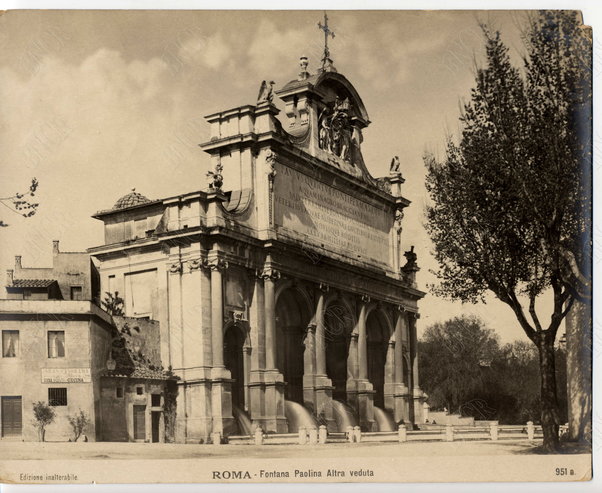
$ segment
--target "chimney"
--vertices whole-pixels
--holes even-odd
[[[53,243],[53,255],[55,255],[59,253],[59,240],[54,240]]]
[[[22,259],[21,255],[16,255],[15,258],[15,270],[19,270],[22,268],[21,257]]]
[[[6,284],[7,286],[11,286],[13,283],[13,270],[11,269],[9,269],[5,272],[7,272],[6,277]]]

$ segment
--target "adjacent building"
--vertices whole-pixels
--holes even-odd
[[[58,242],[54,242],[53,268],[22,267],[20,255],[16,257],[15,267],[7,272],[6,299],[0,299],[0,438],[4,440],[38,440],[38,432],[34,422],[33,405],[41,401],[55,410],[55,420],[47,427],[45,439],[49,441],[67,441],[74,437],[68,418],[83,411],[91,421],[84,431],[87,440],[138,441],[165,441],[165,427],[163,412],[169,375],[162,369],[159,354],[160,343],[158,323],[114,317],[98,306],[98,273],[88,254],[84,252],[60,253]]]

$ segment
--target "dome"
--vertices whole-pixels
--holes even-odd
[[[136,192],[134,188],[132,191],[119,199],[114,205],[113,210],[116,210],[128,208],[139,205],[149,203],[152,201],[141,194]]]

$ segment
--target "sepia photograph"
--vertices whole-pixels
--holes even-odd
[[[6,10],[0,16],[0,479],[0,484],[167,483],[589,481],[592,477],[592,445],[600,436],[592,414],[592,359],[596,351],[592,317],[593,213],[593,32],[580,10],[317,10]]]

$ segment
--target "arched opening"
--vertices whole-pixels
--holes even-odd
[[[276,336],[276,364],[279,370],[283,375],[286,384],[285,391],[285,399],[303,404],[303,396],[304,352],[305,349],[304,340],[305,332],[311,317],[307,304],[300,293],[295,289],[288,289],[282,292],[278,299],[276,309],[276,323],[277,327]]]
[[[353,328],[353,320],[348,310],[341,304],[333,302],[326,309],[324,315],[326,366],[327,375],[331,381],[333,386],[333,398],[336,400],[346,401],[347,397],[347,365],[351,332]]]
[[[389,336],[389,332],[386,321],[383,315],[376,310],[369,314],[366,325],[367,333],[367,348],[368,378],[372,385],[375,392],[374,397],[374,406],[384,409],[384,398],[385,368]]]
[[[243,330],[236,325],[232,325],[226,331],[224,337],[224,363],[227,369],[230,370],[233,381],[231,385],[232,401],[232,405],[240,410],[244,410],[245,402],[245,389],[244,349],[245,336]]]

